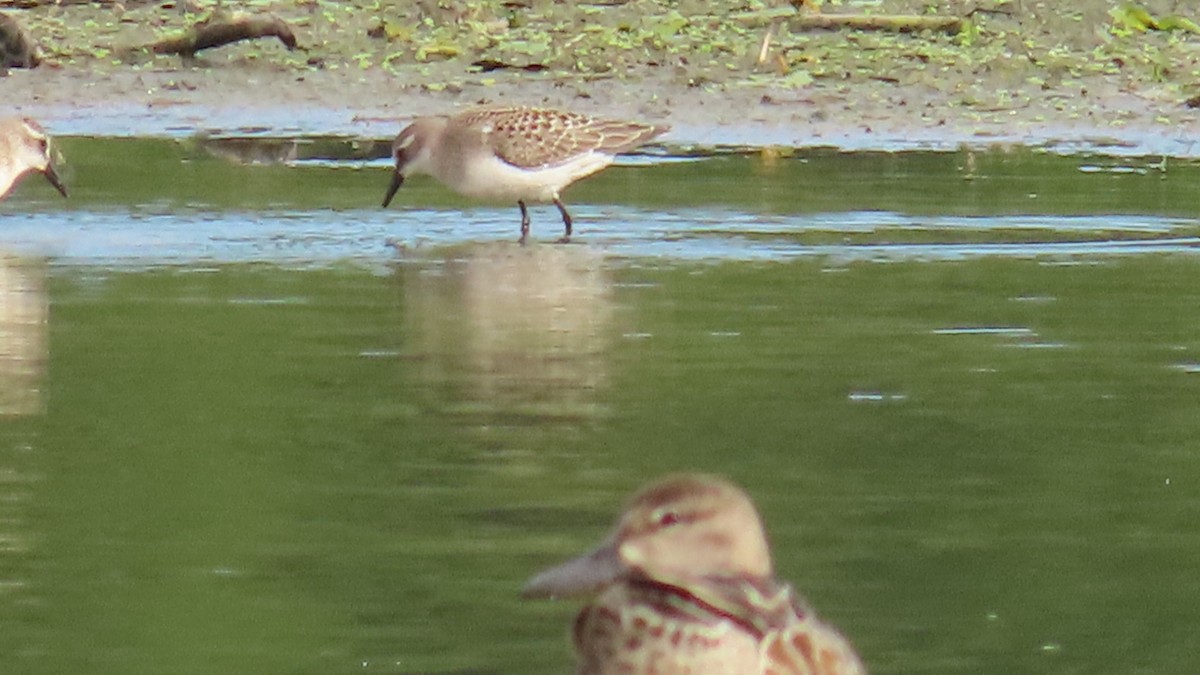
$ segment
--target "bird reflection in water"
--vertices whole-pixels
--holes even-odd
[[[613,313],[612,286],[602,253],[580,246],[547,246],[517,247],[506,243],[473,245],[446,255],[400,266],[413,276],[405,278],[406,302],[415,347],[421,352],[425,382],[448,410],[467,416],[502,417],[495,422],[585,421],[603,413],[598,394],[607,382],[607,359]]]

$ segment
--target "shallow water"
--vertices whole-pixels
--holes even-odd
[[[877,116],[882,126],[811,119],[804,123],[769,124],[753,110],[743,120],[730,113],[709,113],[707,121],[674,123],[667,139],[672,144],[709,148],[824,147],[856,152],[952,152],[963,147],[1034,146],[1043,151],[1072,154],[1093,153],[1131,158],[1156,155],[1194,159],[1200,156],[1200,146],[1188,127],[1172,128],[1171,116],[1140,124],[1122,108],[1107,119],[1100,109],[1088,111],[1097,119],[1056,123],[1026,109],[1007,121],[976,118],[973,123],[927,125],[909,120],[892,109]],[[377,105],[376,96],[345,106],[307,105],[299,116],[295,105],[273,105],[257,97],[251,105],[208,100],[142,101],[140,91],[126,101],[106,97],[101,105],[81,105],[74,97],[58,103],[39,101],[23,104],[22,111],[46,122],[54,134],[82,136],[188,138],[199,135],[265,138],[284,136],[307,137],[337,135],[359,138],[391,138],[415,112],[404,105]],[[59,90],[53,83],[43,86],[52,91],[72,91],[79,85],[69,77]],[[179,86],[172,81],[158,85]]]
[[[388,178],[377,147],[328,140],[228,150],[237,143],[66,139],[70,201],[30,179],[0,213],[0,405],[0,673],[563,673],[571,667],[566,631],[577,602],[519,602],[515,592],[532,572],[598,541],[626,495],[649,477],[676,470],[718,471],[743,483],[759,502],[773,539],[779,571],[855,641],[874,673],[1193,673],[1198,650],[1200,426],[1200,209],[1194,204],[1195,167],[1182,163],[1024,153],[735,155],[680,159],[638,156],[567,193],[578,223],[576,244],[550,245],[561,230],[553,207],[533,209],[535,245],[518,248],[516,207],[467,204],[427,181],[412,179],[388,211],[378,207]]]

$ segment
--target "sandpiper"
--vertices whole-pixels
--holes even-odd
[[[567,186],[610,165],[618,153],[626,152],[665,133],[669,127],[598,119],[571,112],[535,107],[484,107],[449,116],[418,117],[398,135],[393,144],[394,173],[383,204],[386,208],[408,175],[423,173],[430,175],[457,192],[471,198],[516,199],[522,213],[520,242],[527,241],[530,223],[526,201],[553,202],[560,211],[565,229],[561,242],[570,241],[573,220],[559,195]]]
[[[27,172],[34,171],[42,173],[53,186],[66,198],[67,191],[53,167],[50,139],[40,125],[28,118],[13,117],[0,119],[0,199],[6,197],[18,180]]]
[[[867,671],[847,640],[834,628],[818,619],[787,585],[775,579],[769,548],[758,513],[746,492],[721,477],[687,474],[669,477],[644,489],[632,499],[610,536],[595,551],[538,574],[524,587],[524,597],[550,597],[598,592],[598,596],[578,614],[573,630],[579,675],[683,675],[768,675],[864,675]]]

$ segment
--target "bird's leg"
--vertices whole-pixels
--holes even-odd
[[[518,200],[518,204],[520,208],[522,216],[521,225],[521,236],[519,240],[520,244],[524,245],[527,240],[530,228],[530,219],[526,205],[523,200]]]
[[[572,234],[572,218],[563,203],[557,196],[553,198],[553,202],[559,210],[562,216],[564,227],[565,225],[565,234],[557,243],[568,243]]]

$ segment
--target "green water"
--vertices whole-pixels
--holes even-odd
[[[666,471],[696,470],[728,474],[758,501],[773,540],[779,572],[855,642],[873,673],[1194,673],[1200,648],[1200,373],[1200,262],[1186,241],[1164,253],[1061,255],[1041,243],[1191,237],[1196,231],[1192,167],[1142,174],[1086,173],[1079,158],[988,155],[973,182],[958,176],[963,156],[812,156],[775,163],[743,158],[616,169],[578,187],[588,232],[579,246],[512,246],[510,206],[458,215],[459,201],[425,185],[408,193],[420,212],[375,209],[387,179],[383,170],[299,166],[235,167],[162,141],[144,146],[162,162],[132,187],[98,174],[77,140],[71,203],[31,183],[0,214],[11,244],[44,252],[4,266],[0,294],[0,673],[186,674],[565,673],[572,667],[567,631],[578,603],[519,601],[516,591],[533,572],[596,543],[631,490]],[[1022,244],[1014,255],[892,256],[876,263],[836,252],[752,256],[774,244],[883,245],[905,241]],[[402,258],[370,237],[408,219],[494,219],[481,231],[462,227]],[[236,235],[257,242],[243,250],[155,237],[158,226],[223,241]],[[713,202],[720,220],[754,225],[691,236],[687,222]],[[891,194],[887,211],[934,225],[864,227]],[[678,257],[636,228],[649,224],[684,238]],[[272,218],[299,224],[281,261]],[[1033,229],[988,224],[1013,212],[1038,216]],[[124,236],[118,264],[93,261]],[[935,219],[964,213],[982,219],[971,228]],[[242,187],[215,199],[211,179]],[[269,204],[260,217],[249,208],[256,189]],[[190,183],[170,177],[175,168],[198,172]],[[325,250],[322,240],[353,231]]]

